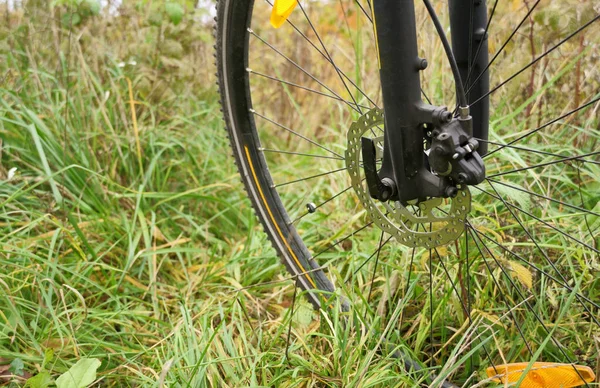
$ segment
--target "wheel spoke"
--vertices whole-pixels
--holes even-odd
[[[393,237],[393,236],[388,237],[384,242],[383,239],[384,232],[382,231],[378,247],[368,258],[361,263],[357,269],[353,272],[353,276],[355,276],[372,258],[376,255],[377,255],[376,262],[376,266],[377,268],[377,263],[379,259],[379,256],[381,248],[387,244]],[[369,297],[371,293],[372,292],[369,292]],[[371,288],[372,286],[372,281],[371,283]],[[373,276],[374,278],[374,274],[373,272]]]
[[[476,236],[472,234],[470,224],[467,220],[469,227],[467,230],[468,233],[471,233],[477,249],[478,250],[487,269],[490,277],[494,283],[511,316],[511,320],[517,329],[530,355],[533,356],[533,352],[524,334],[521,326],[518,322],[517,318],[513,310],[509,308],[510,304],[505,294],[493,273],[493,271],[486,257],[478,243],[481,243],[488,253],[488,255],[492,255],[490,249],[481,240],[477,240]],[[511,281],[510,277],[507,277],[512,287],[520,294],[518,287]],[[496,264],[504,274],[504,269],[500,263],[493,257]],[[535,314],[535,313],[529,304],[526,304],[532,313]]]
[[[570,292],[574,292],[573,288],[566,283],[557,278],[553,275],[545,271],[521,256],[501,243],[499,243],[490,237],[486,235],[470,224],[470,228],[479,235],[495,245],[502,250],[525,264],[537,272],[542,274]],[[575,294],[580,298],[584,300],[595,308],[600,310],[600,304],[593,301],[581,293]]]
[[[362,12],[372,25],[372,20],[370,12],[367,12],[362,5],[359,0],[354,0],[354,3],[360,8]],[[370,10],[371,7],[370,2],[368,1],[367,0],[367,4]]]
[[[530,148],[523,147],[500,143],[488,140],[478,138],[474,138],[480,142],[484,142],[498,146],[501,148],[506,148],[513,149],[530,153],[538,154],[542,155],[551,156],[562,158],[568,157],[568,155],[564,155]],[[582,162],[600,165],[600,161],[588,159],[582,157],[578,157],[577,160]],[[485,159],[489,154],[486,154],[483,158]]]
[[[315,210],[318,209],[327,203],[345,193],[350,190],[354,186],[350,186],[345,189],[317,205],[315,206]],[[295,223],[307,215],[312,213],[308,211],[303,214],[295,219],[290,223],[294,224]]]
[[[583,246],[599,254],[600,254],[600,250],[599,250],[584,242],[578,239],[559,229],[538,217],[525,210],[518,206],[510,203],[505,203],[510,207],[523,213],[536,220],[547,227],[557,232],[571,240],[578,243]],[[501,199],[495,195],[477,186],[471,186],[476,188],[491,197],[496,199],[500,201]]]
[[[337,157],[320,155],[301,153],[299,152],[287,151],[272,149],[262,148],[261,151],[268,153],[286,154],[291,155],[296,155],[314,158],[317,158],[333,160],[344,160],[343,158]]]
[[[465,314],[468,318],[470,324],[472,324],[470,308],[470,302],[468,302],[468,298],[470,294],[467,295],[467,301],[465,304],[465,299],[463,298],[449,272],[437,248],[433,248],[438,260],[442,267],[446,275],[446,277],[450,282],[454,292],[459,300]],[[483,348],[490,363],[493,365],[492,358],[484,344]],[[430,256],[430,281],[432,280],[431,275],[431,254]],[[426,231],[425,227],[422,225],[420,225],[424,232]],[[429,252],[431,253],[431,248]],[[478,340],[481,342],[481,339]],[[411,262],[412,265],[412,259]]]
[[[302,2],[298,2],[298,5],[305,17],[311,29],[314,33],[316,37],[323,49],[330,63],[335,70],[344,87],[348,93],[354,104],[358,109],[359,113],[362,114],[362,110],[358,106],[357,102],[344,79],[341,71],[329,53],[320,35],[315,28],[310,18],[301,3]]]
[[[357,229],[351,233],[342,238],[326,248],[320,251],[316,254],[313,257],[313,259],[317,257],[335,247],[358,233],[374,224],[374,223],[375,222],[371,221],[370,222],[363,226]]]
[[[588,102],[542,125],[536,128],[531,130],[506,144],[499,147],[487,153],[483,158],[486,158],[498,151],[499,151],[506,147],[510,146],[519,141],[526,138],[555,123],[567,117],[588,107],[600,101],[600,94]]]
[[[335,68],[336,72],[341,72],[341,75],[369,101],[375,107],[379,108],[379,106],[360,88],[355,84],[353,80],[337,67],[327,55],[317,47],[317,45],[300,30],[292,21],[288,19],[287,21],[298,34],[315,50],[329,63]],[[270,1],[266,0],[268,4],[272,5]],[[358,111],[360,109],[354,109]],[[352,105],[351,103],[348,104]]]
[[[429,345],[431,349],[430,356],[430,361],[429,363],[430,367],[433,367],[434,357],[434,353],[433,330],[433,281],[432,258],[432,250],[430,247],[429,252],[428,268],[429,272],[429,341]],[[430,225],[430,232],[431,230],[431,223]]]
[[[370,283],[368,296],[367,299],[367,305],[369,305],[371,297],[378,265],[379,261],[380,253],[383,246],[389,242],[392,237],[391,235],[384,243],[383,241],[384,233],[382,230],[380,238],[378,248],[376,251],[376,259]],[[372,254],[371,257],[364,262],[354,273],[355,274],[374,256]],[[365,312],[366,314],[366,309]]]
[[[341,168],[325,172],[302,178],[297,179],[295,180],[282,183],[273,185],[274,188],[282,187],[285,186],[305,181],[324,176],[343,171],[347,170],[347,167],[343,167]]]
[[[600,217],[600,213],[597,213],[593,211],[585,209],[581,207],[569,204],[565,202],[552,198],[542,195],[532,191],[529,191],[520,187],[503,182],[487,178],[491,185],[491,183],[499,184],[531,195],[565,206],[588,214],[593,215]]]
[[[487,66],[482,70],[480,74],[473,82],[472,86],[466,90],[468,94],[472,88],[479,80],[488,70],[489,68],[499,56],[510,42],[514,36],[529,17],[533,11],[537,6],[541,0],[537,0],[532,7],[528,12],[523,18],[517,26],[511,33],[508,38],[497,52],[489,62]]]
[[[595,22],[600,19],[600,14],[593,18],[593,19],[586,23],[568,36],[557,44],[539,56],[527,65],[515,73],[507,79],[499,84],[487,93],[474,101],[471,105],[475,105],[476,104],[488,96],[514,79],[520,74],[538,62],[563,44],[568,41],[579,33],[584,30]]]
[[[404,294],[401,296],[404,298],[408,297],[407,296],[411,281],[412,271],[413,266],[414,262],[416,248],[413,248],[412,250],[410,263],[409,266],[409,270],[406,283],[406,286],[404,290]],[[398,328],[402,329],[404,317],[405,315],[403,310],[401,313],[399,325]]]
[[[247,30],[260,41],[270,48],[280,56],[290,63],[299,70],[332,94],[348,104],[352,109],[360,113],[360,109],[348,102],[343,99],[336,93],[330,88],[294,61],[280,51],[257,34],[251,29]]]
[[[502,172],[494,174],[488,176],[488,178],[492,178],[505,175],[537,168],[549,166],[570,161],[574,160],[578,160],[590,156],[594,156],[600,154],[600,150],[586,154],[573,156],[547,162],[541,163],[534,165],[524,167]]]
[[[485,249],[488,253],[493,259],[496,264],[500,269],[509,283],[510,283],[518,294],[520,298],[524,301],[526,306],[534,317],[542,327],[546,334],[548,336],[555,346],[570,364],[573,364],[573,368],[578,374],[582,381],[586,381],[577,369],[576,369],[572,360],[567,354],[563,348],[562,344],[560,344],[552,334],[552,333],[530,304],[504,268],[497,259],[492,251],[484,244]],[[484,262],[487,262],[484,256],[483,258]],[[529,348],[532,358],[533,354]],[[471,228],[468,229],[472,233]],[[493,276],[492,274],[492,278],[495,279]],[[471,234],[473,235],[475,239],[475,235]],[[476,243],[477,246],[477,240]]]
[[[507,204],[507,203],[496,189],[492,183],[488,181],[494,191],[498,196],[502,202],[507,208],[515,220],[528,237],[534,244],[539,252],[540,252],[547,262],[566,284],[567,281],[563,274],[559,270],[556,266],[554,262],[549,258],[547,254],[539,245],[537,241],[523,224],[519,218],[514,212]],[[586,305],[582,305],[588,314],[593,315]],[[598,325],[598,322],[595,317],[594,319]],[[580,302],[579,298],[576,296]]]
[[[281,124],[257,112],[253,109],[251,109],[250,112],[255,115],[279,127],[279,128],[283,129],[320,148],[332,154],[341,159],[345,159],[341,155],[326,147],[316,142]]]
[[[341,97],[319,91],[311,88],[288,81],[255,71],[251,69],[246,69],[249,73],[287,85],[297,88],[305,90],[310,92],[316,94],[338,101],[342,102],[348,105],[354,104],[342,98]],[[365,109],[369,109],[367,106],[357,105],[357,107]]]
[[[577,183],[579,196],[581,203],[581,207],[585,206],[585,203],[581,186],[582,179],[581,176],[580,167],[576,166],[577,175],[578,179]],[[593,241],[596,241],[594,233],[591,228],[588,219],[587,215],[590,214],[594,214],[596,213],[590,211],[586,211],[584,215],[584,219],[586,227],[590,236]],[[596,242],[595,246],[598,247],[598,243]]]
[[[487,36],[488,31],[492,21],[495,14],[496,9],[499,0],[495,0],[490,16],[488,20],[482,36]],[[471,67],[468,72],[466,79],[464,82],[465,88],[467,88],[467,93],[469,93],[471,89],[469,86],[469,81],[473,73],[472,72],[473,68]],[[479,57],[479,54],[485,40],[486,39],[482,39],[479,43],[474,56],[470,57],[474,60]],[[490,65],[489,63],[484,70],[481,72],[484,73]],[[473,82],[475,83],[479,78],[479,77]],[[472,31],[472,27],[470,30]]]

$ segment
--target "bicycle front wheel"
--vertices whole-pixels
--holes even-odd
[[[545,371],[539,362],[582,365],[571,370],[578,385],[591,385],[598,358],[600,281],[599,272],[600,172],[598,116],[600,79],[596,55],[600,42],[598,15],[590,2],[489,2],[487,31],[491,60],[483,76],[463,75],[466,91],[473,90],[490,74],[490,138],[478,140],[490,146],[485,161],[488,174],[485,182],[468,190],[470,213],[456,225],[456,237],[448,244],[428,248],[404,243],[392,229],[382,228],[376,217],[389,218],[389,211],[382,207],[378,213],[364,205],[356,178],[354,184],[348,168],[348,154],[353,155],[351,127],[377,141],[386,129],[375,118],[383,112],[371,15],[368,1],[302,2],[281,29],[274,30],[268,22],[272,7],[270,1],[221,0],[217,7],[216,50],[219,84],[224,116],[233,153],[248,195],[264,228],[285,265],[316,308],[337,304],[334,283],[344,286],[343,303],[352,309],[366,312],[365,322],[407,344],[420,362],[435,369],[439,377],[432,385],[447,379],[471,386],[477,381],[513,382],[502,365],[526,362],[521,369]],[[421,56],[430,62],[422,81],[424,98],[438,105],[454,101],[454,85],[445,57],[424,9],[417,9]],[[433,221],[412,230],[415,234],[431,232],[440,226]],[[450,204],[440,200],[434,204],[438,215],[450,211]],[[425,209],[409,205],[406,210],[419,217]],[[447,17],[444,7],[436,9],[442,21]],[[482,98],[471,96],[470,104],[477,105]]]

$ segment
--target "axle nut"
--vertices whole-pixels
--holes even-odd
[[[395,196],[396,186],[394,182],[394,181],[388,178],[383,178],[381,182],[383,188],[381,191],[380,196],[380,200],[384,202],[387,202],[394,194]]]
[[[447,197],[452,198],[456,197],[458,193],[458,189],[457,188],[453,186],[450,186],[445,189],[445,193]]]

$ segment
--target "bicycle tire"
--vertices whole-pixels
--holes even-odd
[[[254,0],[235,0],[220,0],[217,6],[217,22],[215,27],[217,74],[221,96],[221,103],[234,158],[240,172],[244,186],[260,221],[285,266],[302,289],[308,291],[306,295],[315,308],[322,308],[327,299],[327,306],[332,302],[331,295],[335,295],[335,287],[314,258],[294,224],[275,184],[259,136],[255,119],[257,114],[253,111],[249,63],[249,42],[253,32],[251,28]],[[466,237],[472,238],[479,250],[478,239],[487,251],[492,253],[476,230],[465,233]],[[594,254],[598,249],[576,238],[572,244]],[[538,272],[554,281],[561,278],[568,282],[559,270],[554,276],[535,267]],[[499,192],[496,192],[498,203],[506,207],[512,215],[515,208],[504,200]],[[596,98],[569,113],[578,112],[595,104],[599,100]],[[592,161],[597,154],[596,151],[583,155],[583,160]],[[598,305],[591,301],[590,309],[583,308],[591,315]],[[556,355],[556,359],[572,360],[564,353]],[[545,222],[529,212],[525,214],[541,222]],[[577,300],[586,300],[586,295],[576,294]],[[504,277],[508,277],[502,265],[498,264]],[[510,148],[512,143],[508,145],[500,144],[500,149]],[[531,233],[516,219],[527,235]],[[491,275],[493,270],[485,263]],[[587,221],[585,214],[595,214],[588,210],[584,215]],[[595,325],[590,317],[590,327]],[[567,292],[573,289],[565,285]],[[571,160],[579,160],[581,157],[575,157]],[[487,79],[477,78],[486,83]],[[534,246],[538,245],[533,238]],[[495,286],[499,287],[495,278]],[[480,251],[482,258],[484,253]],[[505,300],[505,304],[511,305]]]

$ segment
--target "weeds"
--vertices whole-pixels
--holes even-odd
[[[441,375],[472,379],[467,370],[488,364],[482,349],[493,341],[509,360],[520,357],[527,349],[506,322],[508,305],[531,332],[541,330],[537,321],[520,314],[517,292],[500,297],[511,280],[528,296],[542,294],[535,309],[547,323],[571,311],[562,304],[574,297],[537,273],[535,288],[525,265],[495,246],[468,265],[478,270],[471,278],[476,295],[471,306],[473,322],[465,323],[467,313],[446,278],[468,275],[458,253],[481,246],[489,235],[539,264],[545,259],[519,231],[507,204],[491,197],[511,198],[510,203],[531,213],[521,221],[530,228],[540,219],[563,228],[576,227],[579,239],[597,245],[599,165],[577,161],[532,172],[527,181],[504,173],[551,160],[550,156],[597,151],[598,131],[597,104],[564,120],[554,133],[541,132],[525,146],[547,153],[527,154],[511,147],[488,166],[488,176],[498,182],[476,197],[473,220],[486,236],[470,233],[454,247],[439,250],[447,266],[431,266],[433,256],[422,250],[414,254],[391,243],[384,248],[387,259],[372,278],[373,262],[360,269],[381,234],[372,230],[318,259],[359,307],[346,315],[313,311],[284,270],[250,209],[229,154],[214,85],[210,26],[188,6],[180,20],[158,2],[154,5],[125,3],[118,17],[48,3],[31,0],[13,13],[0,4],[5,21],[0,31],[0,135],[2,139],[0,177],[0,384],[23,385],[25,373],[58,377],[82,359],[100,359],[96,384],[110,386],[412,386],[424,381],[423,373],[409,373],[393,358],[378,352],[385,331],[393,345],[432,360],[451,360],[441,367]],[[494,102],[492,142],[504,144],[583,102],[598,97],[598,69],[589,65],[597,56],[597,29],[586,38],[564,47],[554,60],[541,62],[526,77],[527,89],[503,89]],[[296,123],[342,154],[347,124],[358,116],[337,104],[326,105],[286,85],[256,92],[266,118]],[[598,260],[554,230],[531,229],[548,253],[592,300],[599,300]],[[339,48],[334,59],[352,64],[355,84],[372,96],[378,96],[373,47],[360,14],[349,15],[351,8],[335,8],[348,16],[341,32],[352,45]],[[309,242],[325,246],[366,220],[355,199],[343,197],[300,225]],[[540,17],[527,21],[532,29],[548,26],[548,34],[519,36],[510,52],[529,45],[537,50],[554,45],[566,19],[555,19],[560,6],[548,6]],[[297,34],[282,36],[256,28],[257,32],[294,48],[298,63],[332,82],[338,77]],[[428,95],[440,101],[452,101],[453,87],[442,66],[441,47],[433,41],[422,49],[437,67],[424,82]],[[590,365],[598,362],[593,325],[582,323],[580,312],[565,318],[565,331],[581,342],[568,344],[569,352],[583,352]],[[346,187],[340,179],[330,178],[283,196],[292,209],[302,209],[307,198],[324,198]],[[335,161],[314,165],[274,157],[276,179],[309,174],[314,169],[334,169]],[[266,69],[255,69],[302,85],[311,79],[271,53]],[[541,200],[551,190],[561,192],[575,209]],[[289,146],[294,140],[281,129],[272,129],[273,146]],[[524,7],[513,1],[500,13],[501,27],[511,26],[510,13]],[[364,98],[356,88],[349,94],[339,84],[329,92],[344,100]],[[586,18],[587,3],[569,9],[568,20]],[[23,362],[22,374],[2,367],[18,359]],[[559,358],[557,350],[546,340],[543,355]],[[524,63],[508,61],[505,70],[508,75]],[[356,209],[350,221],[334,209]],[[560,91],[576,89],[575,105]],[[430,271],[437,284],[431,294],[427,287]],[[507,266],[507,273],[490,259],[491,253]],[[502,44],[499,32],[495,32],[492,51]],[[330,230],[340,231],[330,240],[324,240]],[[500,281],[491,282],[486,267]],[[372,283],[372,302],[366,301]],[[586,216],[580,209],[596,209]]]

